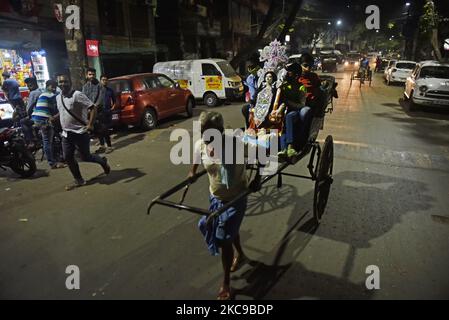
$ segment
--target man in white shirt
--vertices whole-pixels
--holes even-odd
[[[109,174],[110,170],[106,157],[101,157],[90,154],[90,137],[88,131],[92,131],[96,113],[96,109],[93,102],[85,95],[79,91],[72,90],[72,85],[69,76],[65,75],[58,75],[58,85],[61,89],[61,93],[56,100],[61,124],[63,131],[63,151],[65,159],[75,180],[73,184],[66,186],[67,191],[86,184],[80,173],[79,166],[75,158],[75,149],[78,149],[83,161],[97,163],[102,166],[105,174]]]

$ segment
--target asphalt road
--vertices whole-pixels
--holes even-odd
[[[340,94],[333,113],[326,116],[325,127],[318,137],[322,142],[329,133],[335,141],[334,180],[326,212],[318,229],[312,220],[313,182],[286,177],[282,188],[277,190],[275,178],[259,192],[250,196],[249,207],[241,228],[242,245],[252,262],[234,274],[232,283],[237,299],[318,299],[326,298],[387,299],[449,298],[449,111],[436,109],[410,113],[402,99],[402,87],[383,85],[380,75],[376,75],[371,86],[349,85],[349,73],[335,73]],[[66,193],[63,186],[72,180],[68,169],[49,171],[45,163],[38,163],[39,171],[33,179],[20,180],[11,172],[0,172],[0,299],[215,299],[221,279],[221,259],[210,256],[197,227],[198,215],[157,206],[149,217],[146,213],[147,202],[182,180],[188,172],[188,165],[173,165],[169,160],[170,149],[175,143],[168,140],[174,128],[192,129],[192,121],[180,115],[162,123],[158,129],[148,132],[133,130],[119,132],[112,138],[116,150],[108,157],[113,170],[108,177],[101,176],[101,168],[91,164],[81,164],[81,170],[89,182],[87,186]],[[203,177],[188,193],[186,203],[208,208],[207,182]],[[234,128],[242,126],[241,103],[216,107],[224,116],[226,124]],[[376,265],[380,272],[380,290],[368,290],[365,285],[366,267]],[[65,284],[69,264],[80,268],[80,290],[67,290]],[[306,159],[287,171],[306,174]],[[195,118],[207,107],[199,105],[195,110]]]

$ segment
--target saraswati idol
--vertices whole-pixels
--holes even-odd
[[[276,88],[275,84],[276,80],[276,73],[269,71],[265,73],[262,88],[257,95],[256,104],[250,111],[248,134],[253,135],[268,133],[270,130],[275,129],[281,132],[283,125],[283,115],[277,112],[279,105],[281,90]]]

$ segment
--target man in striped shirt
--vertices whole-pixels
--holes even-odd
[[[53,139],[55,132],[52,123],[54,116],[58,113],[56,105],[56,93],[57,83],[53,80],[48,80],[46,83],[46,89],[39,97],[32,113],[32,119],[35,125],[39,127],[42,138],[44,153],[49,164],[52,169],[62,168],[65,166],[55,161],[53,154]]]

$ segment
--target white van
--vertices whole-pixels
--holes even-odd
[[[231,99],[237,99],[243,97],[244,89],[242,80],[237,74],[228,61],[221,59],[200,59],[196,60],[188,60],[159,62],[154,65],[153,70],[154,73],[163,73],[179,83],[181,88],[189,89],[196,99],[202,99],[206,105],[210,107],[218,105],[219,100]]]

